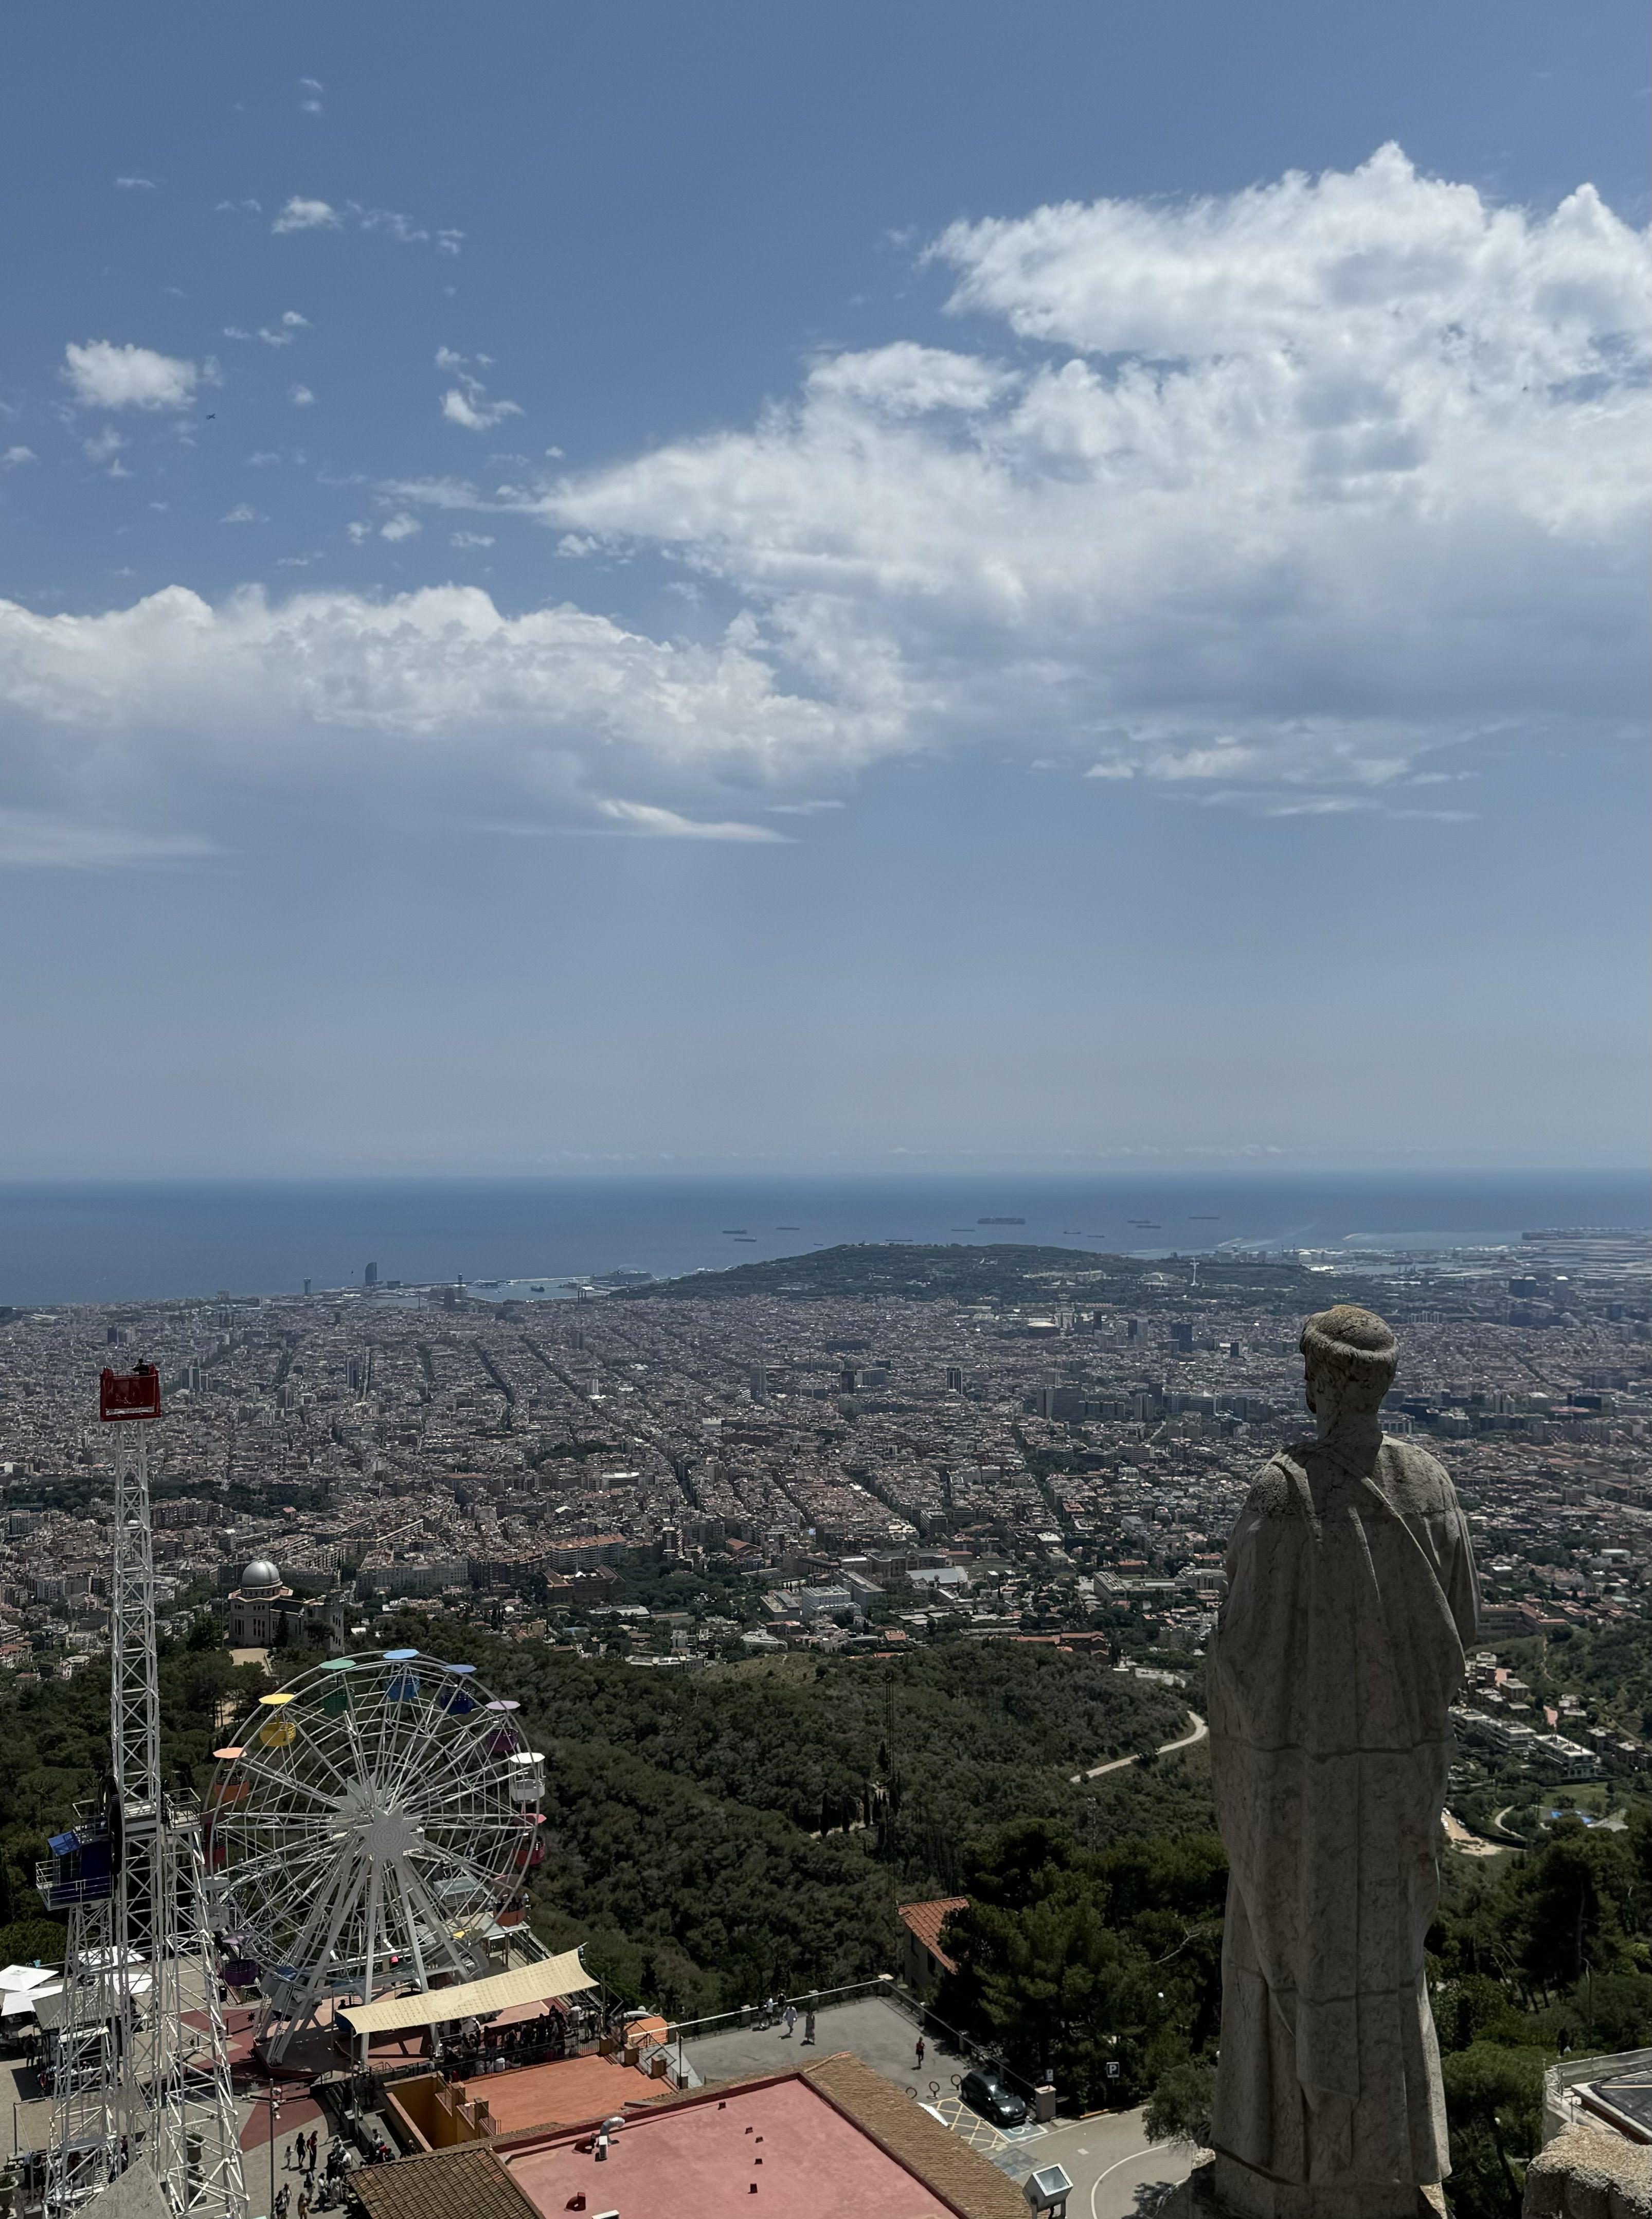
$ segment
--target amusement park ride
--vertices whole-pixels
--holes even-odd
[[[208,1800],[207,1859],[214,1920],[249,1960],[232,1969],[257,1981],[263,1998],[255,2048],[270,2064],[296,2062],[336,2040],[341,2015],[401,1989],[466,1983],[489,1974],[488,1935],[519,1923],[529,1871],[543,1855],[537,1839],[543,1760],[525,1746],[513,1702],[492,1699],[470,1667],[399,1650],[328,1658],[264,1697],[233,1744],[223,1748]]]
[[[401,1650],[322,1660],[259,1701],[222,1749],[205,1805],[164,1787],[146,1432],[159,1414],[159,1376],[146,1364],[129,1375],[102,1374],[99,1414],[134,1446],[117,1458],[111,1603],[111,1766],[106,1798],[52,1841],[38,1883],[47,1908],[69,1911],[65,2024],[57,2041],[53,2135],[47,2166],[44,2219],[66,2219],[132,2167],[146,2168],[173,2219],[246,2219],[247,2205],[220,1982],[260,1998],[252,2054],[267,2067],[307,2073],[348,2059],[351,2011],[401,1992],[468,1986],[491,1973],[488,1943],[518,1934],[519,1957],[547,1955],[521,1919],[530,1871],[540,1862],[543,1759],[526,1745],[512,1702],[492,1698],[470,1668]]]
[[[62,2219],[134,2166],[146,2168],[177,2219],[245,2219],[246,2197],[214,1953],[207,1919],[199,1809],[193,1795],[168,1791],[163,1779],[146,1430],[159,1415],[159,1376],[146,1364],[127,1376],[104,1371],[100,1383],[100,1419],[129,1426],[115,1461],[113,1561],[110,1577],[110,1770],[104,1800],[48,1843],[53,1859],[38,1874],[47,1907],[70,1911],[65,1971],[68,2022],[58,2038],[53,2142],[47,2164],[46,2219]]]

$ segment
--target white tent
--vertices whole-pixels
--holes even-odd
[[[60,1985],[25,1990],[8,1989],[0,1992],[0,2018],[10,2018],[32,2012],[38,2002],[63,1993]]]
[[[0,1968],[0,1991],[28,1990],[60,1982],[62,1976],[60,1968],[37,1965],[25,1966],[14,1963]]]
[[[361,2036],[488,2015],[511,2006],[587,1992],[598,1983],[581,1965],[578,1948],[550,1959],[512,1969],[505,1973],[452,1986],[384,1998],[363,2006],[339,2005],[339,2014],[355,2034]]]

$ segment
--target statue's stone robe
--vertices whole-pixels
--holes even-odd
[[[1218,2150],[1282,2183],[1435,2183],[1450,2171],[1438,2048],[1425,1985],[1424,1942],[1438,1899],[1437,1832],[1450,1759],[1448,1709],[1460,1686],[1477,1618],[1477,1588],[1467,1526],[1448,1476],[1433,1458],[1411,1444],[1385,1439],[1366,1473],[1351,1468],[1332,1439],[1278,1455],[1258,1478],[1233,1537],[1227,1564],[1229,1590],[1212,1644],[1208,1675],[1212,1760],[1219,1816],[1231,1868],[1223,1955],[1223,2020],[1213,2132]]]

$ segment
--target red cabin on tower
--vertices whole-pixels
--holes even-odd
[[[101,1372],[99,1386],[99,1415],[103,1423],[158,1417],[160,1414],[160,1377],[156,1368],[146,1363],[140,1363],[133,1372],[122,1375],[107,1368]]]

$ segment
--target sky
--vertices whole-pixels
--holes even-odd
[[[1635,1165],[1646,1160],[1648,38],[1639,4],[1410,0],[1377,12],[1307,0],[785,4],[384,4],[130,8],[64,0],[10,25],[0,118],[9,283],[0,368],[0,1176],[34,1178],[517,1172],[610,1166],[928,1163]]]

